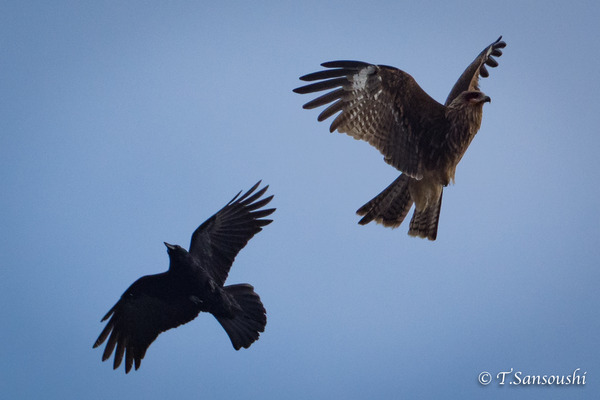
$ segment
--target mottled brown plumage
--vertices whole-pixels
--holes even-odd
[[[485,77],[489,75],[486,66],[495,67],[499,64],[492,56],[500,57],[506,44],[501,37],[482,51],[463,73],[452,89],[444,105],[440,104],[428,95],[407,72],[391,67],[355,61],[337,61],[322,63],[328,69],[302,76],[303,81],[315,82],[293,90],[297,93],[303,94],[335,89],[305,104],[303,108],[310,109],[329,104],[317,118],[320,122],[340,112],[331,123],[330,130],[348,134],[356,139],[365,140],[381,152],[385,161],[403,173],[387,188],[357,211],[363,218],[358,222],[365,225],[373,220],[386,226],[395,227],[400,225],[414,203],[415,211],[410,224],[409,235],[436,240],[443,191],[443,187],[454,181],[456,167],[481,125],[483,103],[491,101],[489,97],[479,91],[479,76]]]

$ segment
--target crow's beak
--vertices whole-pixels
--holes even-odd
[[[166,242],[164,242],[165,246],[167,247],[168,251],[172,251],[175,250],[175,246],[170,244]]]

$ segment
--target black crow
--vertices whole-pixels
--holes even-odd
[[[258,200],[266,192],[268,185],[252,194],[260,186],[260,181],[239,198],[241,191],[224,207],[198,227],[192,236],[189,252],[180,246],[165,243],[170,260],[169,270],[159,274],[144,276],[133,283],[104,317],[101,321],[110,320],[92,347],[97,348],[109,337],[102,358],[103,362],[109,358],[116,346],[113,368],[118,368],[125,356],[125,373],[129,372],[134,362],[137,371],[148,348],[160,333],[191,321],[201,312],[208,312],[214,315],[227,333],[235,349],[247,348],[258,339],[266,324],[266,311],[259,296],[249,284],[224,285],[231,266],[237,254],[255,234],[261,231],[263,226],[270,224],[272,220],[263,218],[273,213],[275,209],[259,209],[271,202],[272,196]]]

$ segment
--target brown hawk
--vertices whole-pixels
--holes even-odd
[[[456,167],[480,127],[483,104],[492,100],[479,90],[479,77],[489,77],[486,66],[495,67],[499,64],[492,56],[499,57],[506,44],[501,37],[484,49],[466,69],[455,84],[443,106],[426,93],[408,73],[393,67],[356,61],[334,61],[320,64],[327,69],[300,77],[302,81],[320,81],[294,89],[296,93],[303,94],[335,89],[305,104],[303,108],[310,109],[331,103],[317,118],[322,121],[341,111],[331,124],[330,130],[348,134],[354,138],[367,141],[382,153],[385,161],[403,173],[382,192],[359,209],[356,214],[364,217],[358,223],[363,225],[373,221],[394,228],[400,225],[414,203],[415,210],[410,223],[409,235],[436,240],[443,188],[454,181]]]

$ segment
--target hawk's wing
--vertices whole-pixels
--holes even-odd
[[[445,107],[429,96],[408,73],[392,67],[355,61],[334,61],[321,64],[330,69],[302,76],[301,80],[319,82],[296,88],[294,92],[302,94],[335,89],[307,103],[302,107],[310,109],[331,103],[319,116],[317,120],[322,121],[340,111],[330,126],[330,131],[338,130],[355,138],[367,141],[382,153],[386,162],[408,175],[417,179],[422,178],[424,168],[435,150],[444,139],[448,123],[445,117]]]
[[[166,274],[159,274],[142,277],[132,284],[105,316],[102,321],[110,319],[93,346],[95,348],[99,346],[109,337],[102,359],[104,361],[108,359],[116,348],[114,359],[113,368],[118,368],[124,357],[126,374],[130,371],[134,362],[137,371],[148,348],[160,333],[193,320],[198,315],[199,310],[192,300],[188,301],[175,298],[169,294],[173,291],[177,292],[177,288],[173,288],[172,284]]]
[[[466,69],[455,84],[446,100],[446,105],[448,105],[461,93],[465,91],[479,91],[478,81],[480,76],[485,78],[489,76],[486,65],[493,68],[498,66],[498,62],[491,56],[500,57],[502,54],[502,50],[506,45],[505,41],[501,41],[502,37],[501,35],[497,40],[485,48]]]
[[[261,182],[259,181],[248,191],[240,197],[241,192],[236,195],[230,202],[196,229],[192,236],[189,252],[200,261],[215,282],[222,286],[227,278],[231,265],[239,252],[255,234],[261,231],[263,226],[269,225],[273,221],[269,219],[260,219],[273,213],[275,208],[258,210],[269,203],[274,196],[271,196],[258,200],[267,191],[268,185],[252,195]]]

